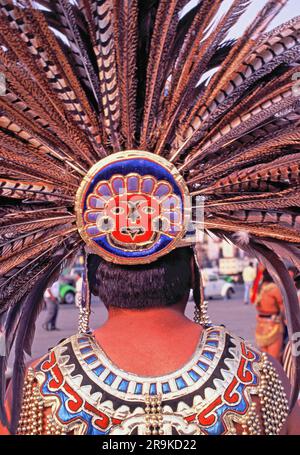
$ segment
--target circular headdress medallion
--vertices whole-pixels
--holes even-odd
[[[84,178],[78,190],[76,197],[76,205],[77,223],[80,234],[89,247],[90,251],[101,256],[108,261],[124,264],[138,264],[151,262],[175,248],[184,236],[190,213],[189,196],[187,187],[182,177],[174,166],[163,158],[151,153],[133,150],[113,154],[95,164]]]

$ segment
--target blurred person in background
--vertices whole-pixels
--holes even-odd
[[[44,294],[44,300],[46,305],[46,309],[47,313],[45,321],[42,327],[47,331],[56,330],[60,330],[56,327],[56,323],[59,309],[60,298],[59,287],[59,281],[55,281],[51,287],[47,288]]]
[[[280,291],[277,285],[273,281],[272,277],[266,269],[263,273],[263,278],[260,290],[256,300],[257,318],[256,331],[255,335],[257,344],[261,351],[268,353],[278,360],[280,360],[283,346],[284,320],[284,314],[283,299]]]
[[[256,271],[254,267],[252,262],[250,262],[249,265],[244,268],[242,276],[243,276],[244,288],[244,304],[247,305],[250,303],[250,292],[254,281],[256,276]]]

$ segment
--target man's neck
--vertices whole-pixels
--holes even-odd
[[[169,307],[159,307],[143,309],[125,309],[113,307],[109,307],[108,312],[108,321],[105,323],[111,327],[121,324],[124,328],[124,323],[126,328],[130,326],[140,326],[141,324],[145,327],[157,327],[157,325],[165,327],[165,329],[174,327],[174,323],[178,324],[185,323],[188,321],[184,314],[185,305],[181,303],[175,304]]]
[[[193,353],[199,340],[200,335],[203,329],[200,325],[196,324],[184,315],[185,304],[181,303],[170,307],[152,308],[139,310],[129,309],[110,308],[107,322],[95,331],[94,335],[98,343],[112,360],[122,369],[143,375],[154,375],[165,374],[181,367],[190,357]]]
[[[146,341],[149,336],[152,338],[155,337],[157,342],[162,339],[169,337],[175,332],[189,328],[196,324],[184,315],[187,299],[184,300],[176,304],[166,307],[160,307],[137,309],[124,309],[111,306],[108,309],[108,318],[106,322],[95,331],[95,336],[101,338],[111,338],[112,334],[121,333],[128,338],[135,337],[138,333],[141,340]]]

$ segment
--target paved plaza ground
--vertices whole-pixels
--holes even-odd
[[[243,291],[243,286],[237,286],[235,296],[230,300],[210,300],[208,309],[211,319],[214,324],[223,324],[229,329],[254,344],[255,310],[252,305],[245,305],[242,303]],[[60,310],[58,315],[57,324],[60,329],[59,331],[45,331],[42,327],[46,314],[43,310],[38,319],[36,327],[36,333],[33,346],[32,355],[33,359],[37,358],[46,353],[48,349],[56,344],[62,339],[67,337],[75,333],[77,328],[78,310],[74,305],[60,305]],[[107,312],[103,304],[95,298],[92,303],[91,328],[93,329],[99,326],[106,320]],[[190,301],[187,307],[187,314],[192,320],[194,309],[194,304]],[[9,363],[12,364],[12,358]]]

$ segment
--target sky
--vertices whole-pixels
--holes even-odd
[[[258,11],[265,5],[267,0],[252,0],[247,12],[242,16],[236,25],[232,29],[230,33],[227,38],[234,38],[240,35],[250,22],[255,16]],[[287,4],[278,15],[272,22],[268,28],[271,29],[284,22],[300,14],[300,0],[289,0]],[[233,0],[225,0],[223,6],[220,11],[222,12],[226,11],[231,4]],[[199,0],[192,0],[187,6],[191,7],[197,4]]]
[[[252,0],[247,12],[242,16],[236,25],[229,33],[227,38],[234,38],[240,35],[246,27],[250,21],[254,18],[257,12],[266,4],[267,0]],[[300,0],[289,0],[287,4],[273,21],[270,25],[268,29],[271,29],[284,22],[300,14]],[[220,11],[220,15],[225,12],[234,0],[224,0],[223,3],[225,5],[221,7]],[[201,0],[191,0],[186,6],[183,11],[187,11],[199,2]],[[68,0],[73,3],[76,3],[76,0]]]

